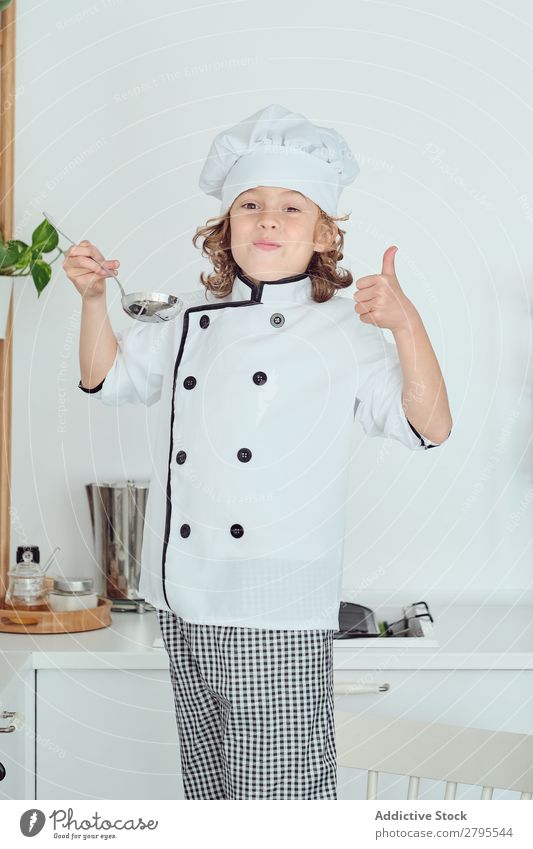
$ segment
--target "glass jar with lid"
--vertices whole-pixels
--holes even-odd
[[[41,566],[35,561],[31,548],[22,550],[19,558],[19,551],[17,551],[17,563],[13,570],[8,570],[9,581],[4,603],[6,607],[12,607],[17,610],[46,611],[50,609],[47,603],[47,587],[45,581],[45,575]]]

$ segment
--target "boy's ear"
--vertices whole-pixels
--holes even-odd
[[[336,239],[338,231],[337,225],[333,221],[325,220],[320,215],[315,227],[314,240],[314,250],[317,252],[325,252],[333,249]]]

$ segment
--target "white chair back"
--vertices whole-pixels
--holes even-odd
[[[377,799],[379,772],[409,776],[407,799],[418,799],[420,778],[446,781],[444,799],[456,799],[457,784],[462,783],[480,786],[480,799],[491,799],[495,788],[519,791],[521,800],[531,799],[533,792],[533,735],[391,718],[373,713],[356,713],[335,709],[337,765],[367,771],[367,799]]]

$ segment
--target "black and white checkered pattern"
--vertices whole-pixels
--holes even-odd
[[[163,641],[169,656],[169,667],[174,693],[185,799],[337,799],[337,784],[333,682],[333,629],[298,630],[264,629],[191,623],[169,611],[157,610]]]

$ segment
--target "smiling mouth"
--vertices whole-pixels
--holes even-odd
[[[253,246],[261,250],[273,250],[277,249],[282,246],[281,245],[269,243],[255,242],[257,243],[253,243]]]

